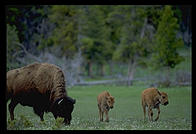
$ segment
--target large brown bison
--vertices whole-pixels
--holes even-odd
[[[11,70],[7,72],[7,81],[6,100],[7,102],[10,98],[12,100],[11,101],[9,105],[9,109],[10,115],[11,120],[14,120],[14,109],[18,103],[19,103],[24,106],[28,106],[33,107],[34,112],[39,116],[40,116],[41,121],[45,120],[43,118],[44,112],[52,112],[55,118],[60,117],[64,118],[64,124],[69,125],[72,118],[71,114],[73,110],[75,102],[75,99],[73,99],[67,96],[67,93],[65,87],[65,82],[64,75],[61,69],[58,67],[52,64],[44,63],[34,63],[17,69]]]

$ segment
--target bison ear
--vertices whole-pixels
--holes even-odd
[[[72,98],[67,96],[66,98],[68,102],[72,102],[70,103],[74,104],[76,103],[76,100]]]
[[[58,106],[63,100],[63,98],[58,101]]]

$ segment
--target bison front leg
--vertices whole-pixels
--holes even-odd
[[[9,109],[10,115],[11,120],[14,120],[14,110],[16,106],[18,103],[15,99],[12,99],[9,105]]]
[[[38,107],[34,106],[36,107],[33,107],[33,109],[36,115],[37,114],[39,116],[41,121],[44,121],[43,117],[44,113],[44,111],[43,111]]]
[[[159,105],[157,108],[158,112],[157,117],[155,120],[156,121],[159,119],[160,111]]]
[[[54,118],[57,119],[57,115],[53,113]]]
[[[109,111],[105,110],[106,120],[104,121],[109,122],[109,119],[108,112]]]
[[[44,112],[41,112],[40,115],[40,120],[43,121],[44,121],[44,117],[43,119]]]

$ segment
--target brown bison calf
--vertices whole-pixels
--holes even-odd
[[[52,112],[55,118],[59,117],[63,117],[64,119],[64,123],[66,124],[70,124],[71,118],[71,114],[73,110],[75,102],[75,100],[67,96],[67,93],[65,88],[65,84],[64,75],[61,69],[58,67],[54,65],[46,63],[35,63],[27,66],[12,70],[8,71],[7,74],[7,81],[6,100],[7,102],[10,98],[12,100],[11,101],[9,105],[9,109],[10,115],[11,120],[14,120],[14,109],[18,103],[19,103],[24,106],[28,106],[33,107],[34,112],[39,116],[42,121],[44,120],[43,118],[44,112]]]
[[[105,91],[101,93],[97,96],[97,98],[99,113],[100,121],[103,121],[103,115],[105,112],[106,118],[106,120],[104,121],[109,122],[108,111],[109,113],[110,107],[112,110],[114,103],[114,97],[113,97],[108,93],[110,92]]]
[[[145,90],[142,93],[142,104],[144,115],[144,119],[145,121],[146,111],[146,107],[148,107],[148,116],[150,121],[153,121],[153,113],[152,109],[155,108],[158,110],[158,114],[156,119],[155,120],[156,122],[159,118],[160,110],[159,106],[160,104],[165,105],[166,105],[170,102],[168,102],[168,97],[167,93],[163,92],[159,92],[157,88],[149,88]]]

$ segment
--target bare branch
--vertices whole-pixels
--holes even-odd
[[[143,28],[142,28],[140,37],[143,38],[144,36],[146,26],[147,22],[147,16],[144,21]]]
[[[15,43],[15,44],[21,47],[24,51],[26,55],[33,59],[37,61],[41,62],[43,61],[39,58],[35,56],[28,52],[24,46],[23,45],[23,44],[16,42]]]

